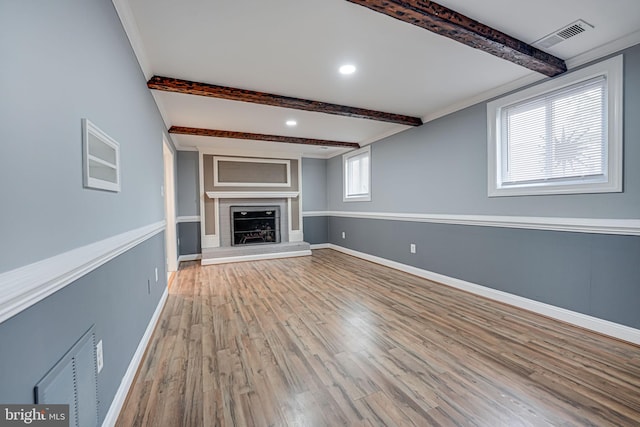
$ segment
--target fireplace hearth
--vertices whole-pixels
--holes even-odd
[[[281,239],[280,234],[280,210],[279,206],[230,206],[231,220],[231,246],[270,244],[280,243]]]

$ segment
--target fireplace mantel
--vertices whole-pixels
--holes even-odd
[[[298,197],[299,193],[298,191],[267,191],[269,192],[261,191],[207,191],[206,194],[210,199],[239,199],[262,198],[294,198]]]

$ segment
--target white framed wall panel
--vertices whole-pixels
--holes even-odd
[[[290,161],[286,159],[246,158],[248,157],[222,157],[214,156],[213,160],[214,162],[214,187],[291,187],[291,170]],[[220,173],[220,163],[224,162],[247,163],[285,165],[285,182],[234,182],[221,180]]]

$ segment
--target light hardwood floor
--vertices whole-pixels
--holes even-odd
[[[201,267],[195,262],[182,264],[165,309],[119,419],[117,426],[450,426],[640,426],[640,348],[327,249],[307,257]]]

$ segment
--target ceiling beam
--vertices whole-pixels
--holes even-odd
[[[247,102],[286,108],[331,114],[349,117],[373,120],[411,126],[419,126],[423,124],[420,118],[335,104],[278,95],[236,88],[215,85],[159,76],[154,76],[146,83],[150,89],[187,94],[211,97],[237,101]]]
[[[243,132],[186,127],[173,126],[169,129],[169,133],[177,134],[203,136],[264,141],[322,146],[327,146],[353,148],[361,148],[358,143],[347,142],[315,139],[285,136],[260,134]]]
[[[506,60],[548,76],[554,76],[565,72],[568,68],[563,60],[538,49],[526,43],[450,9],[428,0],[346,0],[352,3],[360,5],[400,20],[423,28],[440,35],[447,37],[471,47],[481,50]]]

